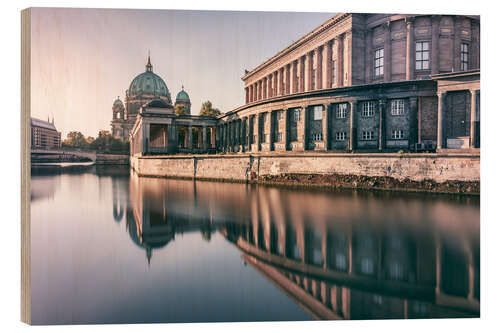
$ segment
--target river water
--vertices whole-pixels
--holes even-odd
[[[467,317],[478,317],[480,297],[479,274],[479,197],[356,191],[311,191],[242,184],[146,178],[139,177],[123,167],[81,165],[74,168],[33,167],[31,182],[31,260],[32,324],[137,323],[168,322],[259,321],[287,320]]]

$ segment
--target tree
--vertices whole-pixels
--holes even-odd
[[[67,134],[67,138],[63,143],[64,146],[78,148],[86,148],[88,147],[88,143],[82,133],[78,131],[72,131]]]
[[[177,104],[179,105],[175,105],[174,110],[175,108],[175,114],[178,115],[186,115],[187,113],[187,111],[185,105],[181,104]]]
[[[207,101],[203,103],[201,108],[200,111],[200,115],[203,116],[208,116],[215,117],[221,114],[220,110],[212,107],[212,103],[209,101]]]

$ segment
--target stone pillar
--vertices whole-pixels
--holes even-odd
[[[211,126],[211,148],[216,148],[215,142],[216,140],[216,136],[215,132],[216,128],[214,125],[212,128]]]
[[[146,122],[143,122],[142,127],[142,153],[143,155],[148,153],[149,149],[150,135],[150,124]]]
[[[188,128],[188,146],[187,149],[188,147],[191,151],[193,149],[192,140],[192,125],[189,125]]]
[[[332,41],[331,40],[326,43],[326,87],[324,88],[332,88],[333,83],[332,82],[332,75],[333,77],[332,68]]]
[[[270,74],[267,79],[268,85],[268,90],[267,97],[269,98],[273,97],[272,90],[272,74]]]
[[[406,80],[415,80],[415,52],[414,31],[413,18],[408,18],[406,24]]]
[[[269,141],[267,142],[269,149],[269,151],[272,150],[273,136],[272,138],[273,131],[273,127],[272,112],[267,112],[265,116],[266,119],[267,117],[267,122],[264,122],[264,134],[266,134],[266,131],[269,137]]]
[[[263,94],[262,99],[267,99],[267,75],[264,79],[263,77],[262,83],[263,81]]]
[[[409,149],[415,149],[415,145],[418,139],[418,123],[417,119],[418,107],[418,101],[417,97],[410,97],[409,100],[409,136],[408,141]]]
[[[344,70],[343,66],[344,60],[343,48],[344,40],[344,35],[341,35],[336,38],[335,42],[337,47],[336,54],[337,52],[337,87],[341,87],[343,86],[344,78]]]
[[[249,102],[249,88],[247,87],[245,87],[245,103],[248,104]]]
[[[262,134],[260,129],[261,129],[262,116],[260,114],[256,114],[256,119],[257,133],[256,135],[257,151],[260,151],[261,147],[261,143],[262,139],[261,138],[261,134]]]
[[[283,82],[284,84],[284,68],[280,68],[279,71],[278,85],[279,87],[279,95],[283,95],[285,90],[284,87]]]
[[[441,149],[445,147],[445,138],[443,130],[444,130],[445,105],[445,103],[446,93],[442,92],[438,92],[438,109],[437,130],[437,149]]]
[[[273,90],[273,96],[277,96],[278,94],[278,71],[275,71],[273,74],[274,83]]]
[[[305,56],[302,56],[299,61],[300,61],[300,92],[304,92],[305,90]]]
[[[307,150],[309,148],[307,147],[308,141],[307,139],[308,135],[308,116],[307,107],[302,105],[301,109],[301,113],[302,117],[301,116],[302,134],[302,138],[298,137],[299,142],[302,142],[303,150]]]
[[[392,54],[391,48],[392,40],[391,35],[390,22],[391,21],[387,22],[385,26],[384,41],[384,81],[386,82],[390,82],[391,80],[391,75],[392,71],[391,69],[392,61],[391,52]]]
[[[454,27],[453,58],[453,72],[461,71],[461,36],[462,18],[459,16],[455,16],[454,21]]]
[[[385,147],[385,118],[386,100],[381,99],[378,104],[379,114],[379,120],[378,147],[379,150],[383,150]]]
[[[312,51],[308,53],[307,58],[308,65],[307,67],[307,71],[308,85],[307,90],[309,91],[313,90],[313,57],[314,51]]]
[[[471,96],[471,101],[470,106],[471,104],[470,117],[471,117],[470,122],[470,147],[473,148],[477,148],[477,138],[476,128],[479,128],[477,118],[477,92],[474,88],[470,90]]]
[[[262,80],[259,80],[258,83],[258,99],[259,101],[262,100]]]
[[[329,104],[324,104],[323,106],[322,119],[322,131],[324,146],[324,150],[328,150],[330,146],[330,142],[329,123],[329,109],[328,111]]]
[[[290,86],[291,80],[290,76],[291,71],[290,68],[290,64],[288,64],[285,66],[286,70],[286,77],[285,86],[286,90],[285,92],[286,94],[290,94],[291,91]]]
[[[258,83],[256,83],[258,82],[254,83],[254,102],[258,100],[257,95],[258,97]]]
[[[432,16],[432,27],[431,50],[431,74],[438,74],[439,72],[439,41],[440,22],[441,16],[435,15],[436,16]]]
[[[294,60],[292,64],[293,67],[292,72],[292,91],[293,93],[297,93],[298,91],[298,79],[297,81],[298,67],[297,60]]]
[[[350,108],[350,127],[349,144],[349,148],[351,151],[355,149],[356,149],[357,137],[357,122],[356,124],[357,101],[351,101],[349,102]]]
[[[321,46],[317,48],[316,49],[316,76],[315,89],[322,89],[323,72],[323,68],[322,64],[323,60],[322,54],[323,52],[323,47]]]

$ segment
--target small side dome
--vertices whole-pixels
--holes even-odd
[[[115,101],[114,100],[113,106],[119,106],[123,107],[123,102],[120,100],[119,95]]]
[[[146,107],[157,108],[167,108],[170,106],[164,100],[160,99],[155,99],[146,104]]]
[[[190,100],[189,96],[185,90],[184,91],[184,86],[182,86],[182,90],[177,94],[176,99],[176,104],[180,102],[190,102]]]

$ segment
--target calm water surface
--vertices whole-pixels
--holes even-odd
[[[422,194],[401,194],[342,191],[335,192],[303,191],[251,185],[142,178],[121,167],[78,166],[74,168],[32,168],[31,211],[32,320],[35,324],[179,322],[403,318],[479,317],[479,198]]]

